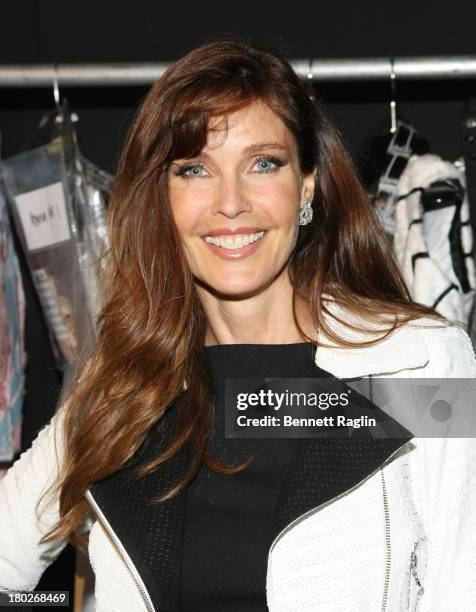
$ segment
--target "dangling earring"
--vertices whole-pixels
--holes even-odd
[[[313,211],[312,207],[311,202],[306,200],[300,208],[299,215],[299,225],[305,225],[311,222],[313,215]]]

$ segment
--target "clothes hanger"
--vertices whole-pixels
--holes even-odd
[[[369,134],[359,152],[359,169],[362,180],[368,191],[372,195],[375,208],[385,230],[389,235],[393,235],[395,226],[395,204],[398,182],[412,154],[421,154],[429,152],[429,145],[427,141],[419,136],[416,129],[400,114],[397,103],[396,88],[397,75],[393,56],[389,60],[390,96],[390,129],[386,118],[384,127],[380,122],[376,133]]]
[[[66,98],[61,96],[57,64],[54,64],[52,81],[53,99],[54,107],[50,110],[43,114],[35,129],[20,150],[26,151],[43,146],[53,146],[53,144],[61,134],[61,128],[64,123],[66,115],[69,114],[71,123],[76,123],[79,119],[78,114],[69,112],[69,104]]]
[[[369,193],[377,194],[380,179],[388,173],[393,180],[402,173],[410,154],[416,154],[420,155],[429,152],[430,148],[428,141],[419,135],[414,126],[400,112],[397,104],[396,89],[397,74],[395,68],[393,58],[389,58],[389,72],[391,93],[390,98],[390,130],[387,117],[370,130],[367,136],[358,150],[358,166],[361,178]]]
[[[392,56],[390,59],[390,73],[391,93],[390,110],[391,122],[390,133],[395,133],[397,129],[396,108],[396,76],[394,68],[394,59]]]
[[[313,65],[314,59],[310,57],[309,62],[308,70],[307,74],[307,78],[309,81],[313,81],[314,77],[313,70]],[[311,83],[311,85],[310,90],[311,88],[310,100],[313,101],[316,99],[314,93],[313,83]]]
[[[56,123],[62,123],[64,120],[64,109],[61,104],[59,88],[58,73],[57,65],[55,62],[54,66],[53,83],[53,96],[57,114],[55,120]]]

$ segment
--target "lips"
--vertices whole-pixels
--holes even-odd
[[[211,243],[223,248],[230,249],[237,249],[248,245],[262,238],[265,232],[261,231],[253,234],[245,234],[225,235],[213,237],[209,235],[203,239],[208,243]]]
[[[232,228],[227,227],[212,229],[202,236],[203,239],[207,236],[215,237],[218,236],[232,235],[241,234],[253,234],[261,231],[265,231],[265,228],[252,226]]]
[[[264,233],[262,237],[247,245],[237,248],[226,248],[211,243],[205,240],[205,237],[202,238],[205,244],[213,254],[224,260],[237,260],[245,258],[251,255],[257,251],[262,243],[266,238],[267,232],[261,229]],[[224,235],[221,230],[218,236],[230,235],[230,233]],[[258,228],[255,232],[246,232],[246,233],[256,233],[260,231]],[[231,234],[245,233],[244,232],[234,232]],[[207,234],[207,236],[212,236],[212,234]],[[248,229],[256,229],[254,228],[245,228]]]

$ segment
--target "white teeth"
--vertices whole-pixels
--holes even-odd
[[[254,234],[243,235],[227,236],[222,236],[216,237],[206,236],[205,239],[208,242],[217,246],[227,249],[237,249],[252,243],[260,238],[264,235],[264,231],[261,231]]]

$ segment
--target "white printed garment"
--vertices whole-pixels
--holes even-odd
[[[435,155],[427,154],[411,157],[399,181],[396,208],[396,227],[394,237],[394,249],[412,297],[415,301],[432,307],[449,319],[467,327],[474,298],[475,278],[475,267],[472,253],[473,237],[469,217],[469,205],[465,190],[465,176],[453,163],[445,161]],[[459,203],[451,198],[447,201],[437,198],[431,203],[426,204],[422,191],[439,181],[443,185],[445,181],[458,181],[462,189],[462,197]]]

